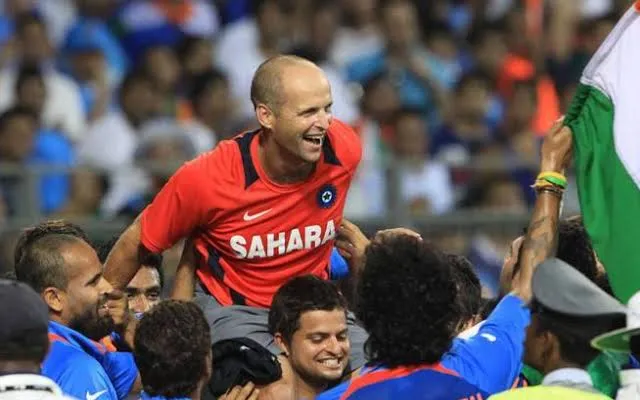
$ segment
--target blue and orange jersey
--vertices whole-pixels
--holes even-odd
[[[104,346],[69,328],[50,320],[49,327],[50,350],[43,364],[42,373],[57,383],[65,394],[80,399],[106,400],[110,399],[115,400],[125,399],[129,394],[138,375],[137,367],[131,353],[111,352]]]
[[[401,367],[390,369],[381,368],[366,374],[359,376],[352,380],[339,400],[361,400],[393,399],[438,400],[481,400],[489,398],[487,394],[458,375],[455,371],[445,368],[441,363],[433,365],[414,367]]]
[[[469,396],[483,395],[498,393],[523,384],[518,378],[522,369],[522,361],[526,329],[530,320],[530,313],[525,303],[518,296],[506,295],[473,336],[464,339],[458,338],[454,340],[449,351],[444,354],[436,368],[432,366],[419,367],[413,370],[399,370],[401,374],[406,373],[412,375],[419,372],[416,378],[416,383],[407,386],[419,385],[424,386],[428,384],[433,386],[428,389],[428,393],[439,393],[437,388],[459,385],[461,391],[469,389]],[[348,382],[343,383],[319,395],[316,400],[339,400],[358,381],[367,382],[367,376],[378,372],[369,368],[363,368],[359,375]],[[386,386],[388,391],[402,388],[404,380],[399,380],[395,383]],[[381,373],[376,380],[394,380],[393,376]],[[474,388],[478,389],[478,393],[472,393]],[[441,397],[448,400],[453,397]],[[439,397],[423,397],[430,399]],[[456,395],[460,392],[451,392]]]
[[[141,215],[141,242],[148,250],[158,253],[166,250],[182,238],[192,236],[201,260],[197,274],[204,287],[223,305],[238,304],[269,308],[273,296],[279,287],[292,277],[309,274],[325,279],[329,277],[329,263],[335,237],[341,223],[348,189],[361,157],[361,145],[358,137],[351,127],[334,118],[324,139],[321,156],[312,175],[303,182],[285,185],[272,181],[264,170],[259,159],[260,131],[249,132],[219,143],[215,149],[183,165],[163,188]]]

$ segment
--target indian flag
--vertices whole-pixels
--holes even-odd
[[[640,287],[640,0],[638,0],[625,14],[592,58],[583,72],[577,92],[565,119],[565,124],[572,129],[574,137],[574,162],[583,219],[598,256],[605,267],[616,296],[625,303]]]

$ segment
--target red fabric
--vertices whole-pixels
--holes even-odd
[[[247,305],[269,307],[273,296],[283,283],[295,276],[311,274],[324,278],[328,277],[327,266],[333,246],[335,233],[340,225],[348,188],[361,157],[361,143],[352,128],[335,119],[329,129],[328,138],[341,165],[332,165],[321,158],[312,176],[303,183],[291,185],[279,185],[271,181],[262,169],[258,158],[259,134],[252,139],[250,146],[250,156],[258,176],[257,180],[245,189],[245,171],[240,147],[235,140],[222,141],[215,149],[186,164],[174,175],[142,214],[142,244],[152,252],[162,252],[193,232],[197,251],[202,256],[197,275],[211,294],[224,305],[233,304],[229,288],[243,296]],[[335,189],[335,198],[330,208],[319,207],[318,193],[331,184]],[[216,250],[224,276],[222,280],[217,278],[208,262],[210,247]]]

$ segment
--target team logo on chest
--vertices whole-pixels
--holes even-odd
[[[320,188],[317,194],[316,198],[319,208],[329,208],[335,203],[337,195],[337,191],[335,186],[331,184],[326,184]]]

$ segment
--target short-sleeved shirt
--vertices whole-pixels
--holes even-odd
[[[110,352],[100,344],[71,329],[50,320],[49,327],[50,349],[42,368],[42,374],[48,377],[57,383],[65,394],[83,400],[116,400],[125,399],[129,394],[138,375],[138,373],[132,353]]]
[[[351,127],[334,119],[323,142],[322,154],[311,176],[302,183],[285,185],[274,182],[267,176],[259,160],[260,131],[249,132],[222,142],[213,150],[183,165],[163,188],[141,215],[141,243],[151,252],[162,252],[182,238],[191,235],[201,259],[197,274],[204,287],[223,305],[237,304],[269,308],[273,296],[280,286],[293,277],[306,274],[328,278],[328,265],[336,232],[340,225],[348,189],[361,157],[360,140]]]
[[[425,366],[426,371],[414,377],[412,385],[423,388],[439,385],[440,379],[444,384],[464,390],[478,389],[478,393],[492,394],[510,389],[518,377],[521,370],[526,328],[530,321],[530,311],[520,298],[508,294],[500,302],[487,319],[482,324],[476,334],[466,339],[455,338],[449,352],[444,355],[438,365],[439,369],[434,371],[433,366]],[[341,399],[351,383],[346,382],[318,396],[316,400],[334,400]],[[459,399],[443,394],[443,397],[428,397],[428,399]],[[403,380],[416,372],[402,376]],[[359,376],[366,376],[370,371],[366,371]],[[361,397],[346,397],[353,400]],[[471,392],[466,397],[476,394]]]

